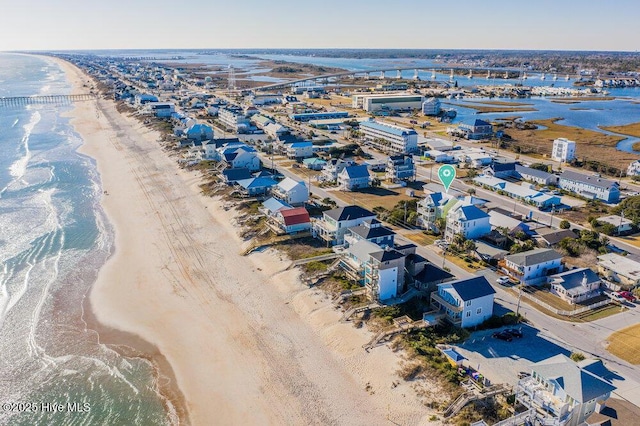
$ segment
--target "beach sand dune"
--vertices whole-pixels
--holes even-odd
[[[115,230],[115,253],[101,270],[90,297],[92,312],[101,325],[138,336],[156,347],[162,356],[156,355],[162,372],[175,388],[170,398],[179,406],[181,422],[197,425],[224,424],[389,424],[425,424],[432,413],[422,405],[408,384],[392,385],[397,380],[398,356],[384,346],[367,353],[361,347],[370,337],[369,333],[338,322],[340,315],[321,291],[300,285],[297,270],[286,270],[288,262],[271,249],[244,257],[240,255],[243,244],[232,224],[234,210],[224,211],[221,201],[199,194],[200,175],[179,169],[174,160],[158,144],[159,135],[140,124],[135,118],[120,115],[111,100],[78,103],[73,112],[73,124],[85,141],[81,151],[96,159],[104,191],[103,206]],[[89,78],[69,64],[60,61],[78,91]]]

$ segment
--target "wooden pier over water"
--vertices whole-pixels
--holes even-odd
[[[75,102],[93,100],[96,98],[96,94],[78,94],[74,95],[43,95],[33,96],[11,97],[0,97],[0,107],[24,106],[26,105],[43,104],[66,105]]]

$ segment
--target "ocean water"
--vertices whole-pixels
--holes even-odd
[[[172,407],[157,393],[157,379],[151,364],[144,359],[126,358],[99,342],[97,332],[87,328],[84,317],[88,294],[99,270],[113,249],[113,233],[99,204],[101,189],[95,163],[89,158],[76,152],[82,141],[64,116],[70,106],[33,105],[17,107],[0,107],[0,425],[160,425],[173,423]],[[0,53],[0,97],[70,93],[70,87],[61,69],[53,62],[37,57]]]

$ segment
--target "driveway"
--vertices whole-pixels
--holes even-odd
[[[506,383],[514,385],[518,382],[518,372],[526,372],[530,373],[532,364],[559,354],[570,355],[570,351],[556,343],[541,336],[539,330],[528,325],[521,324],[513,328],[519,328],[524,334],[522,338],[514,338],[509,342],[497,339],[491,336],[497,329],[474,332],[462,345],[456,346],[456,350],[468,360],[463,363],[476,369],[493,383]]]

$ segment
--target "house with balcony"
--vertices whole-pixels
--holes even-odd
[[[312,142],[296,142],[289,144],[286,148],[286,154],[288,158],[293,159],[304,159],[308,158],[313,157],[313,146]]]
[[[501,179],[506,178],[512,177],[516,177],[516,162],[510,159],[494,158],[489,166],[484,169],[483,172],[486,175]]]
[[[245,145],[243,146],[233,147],[222,150],[222,159],[228,168],[236,169],[237,168],[246,168],[253,172],[261,169],[261,162],[255,149],[249,146]]]
[[[563,268],[561,261],[563,256],[554,250],[549,248],[539,248],[529,251],[505,256],[503,260],[498,262],[499,268],[513,278],[526,285],[540,285],[546,282],[548,276],[562,272]]]
[[[405,181],[414,179],[415,173],[415,168],[412,155],[391,155],[386,162],[385,176],[388,181],[394,182]]]
[[[598,256],[597,271],[609,280],[619,284],[627,290],[640,284],[640,260],[630,255],[626,256],[622,256],[615,253],[609,253]]]
[[[287,203],[273,197],[271,197],[264,201],[259,209],[260,212],[264,214],[267,218],[275,216],[280,210],[292,209],[293,207]]]
[[[382,248],[390,247],[394,247],[395,232],[388,228],[382,225],[380,221],[376,219],[367,219],[360,225],[348,228],[345,237],[345,244],[351,245],[361,240],[366,240],[375,244]]]
[[[579,268],[552,275],[547,278],[550,285],[550,291],[570,304],[576,304],[597,296],[601,294],[601,279],[596,273],[589,268]]]
[[[531,369],[532,374],[520,380],[517,385],[515,394],[518,401],[527,407],[537,411],[538,424],[558,426],[576,426],[586,424],[587,419],[595,412],[601,412],[606,406],[606,402],[616,388],[603,375],[607,375],[608,371],[601,360],[584,360],[577,363],[562,354],[534,363]]]
[[[374,243],[362,239],[345,248],[340,259],[340,267],[350,279],[367,288],[371,299],[383,301],[397,296],[404,286],[406,254],[389,247],[384,249]]]
[[[336,181],[339,174],[345,168],[356,164],[353,160],[331,159],[325,165],[320,176],[319,175],[318,180],[327,182],[331,182]]]
[[[496,292],[484,276],[479,276],[471,278],[459,280],[443,283],[438,285],[438,290],[431,294],[431,304],[432,308],[445,314],[446,319],[455,325],[463,328],[476,326],[484,322],[493,315],[494,296]]]
[[[490,215],[474,205],[470,205],[460,202],[453,207],[447,214],[446,219],[446,225],[444,237],[450,243],[457,234],[462,234],[465,239],[476,239],[488,234],[491,232]]]
[[[272,196],[287,203],[292,206],[301,205],[308,201],[309,197],[309,190],[303,181],[297,181],[289,177],[287,177],[274,186],[271,191]]]
[[[323,212],[323,215],[321,219],[314,221],[312,228],[313,236],[321,239],[332,245],[340,245],[344,244],[344,237],[347,232],[348,228],[357,226],[368,220],[372,220],[376,218],[376,214],[357,205],[351,205],[349,206],[341,207]]]
[[[214,139],[214,133],[213,128],[205,124],[195,123],[185,130],[185,135],[187,139],[194,141],[202,141]]]
[[[493,134],[493,128],[491,124],[483,120],[477,119],[465,123],[461,123],[458,127],[455,132],[459,134],[467,139],[473,140],[477,140],[491,138]]]
[[[351,191],[364,188],[368,188],[370,183],[370,176],[369,171],[366,165],[352,165],[344,168],[338,175],[337,180],[338,188],[343,191]]]
[[[620,195],[618,182],[602,178],[598,175],[587,175],[568,170],[564,170],[559,177],[558,186],[562,189],[569,191],[590,199],[598,199],[608,203],[618,203]]]
[[[281,209],[277,211],[273,217],[275,224],[283,231],[287,234],[293,234],[307,231],[311,229],[311,223],[308,211],[303,207],[296,207],[298,208]]]
[[[254,197],[266,195],[270,190],[274,186],[278,183],[276,181],[268,177],[255,177],[247,179],[236,181],[236,185],[240,189],[240,193],[245,197]]]
[[[453,196],[443,192],[436,192],[427,194],[427,195],[417,203],[417,224],[425,229],[438,230],[435,224],[436,219],[445,217],[450,208],[459,201]]]

